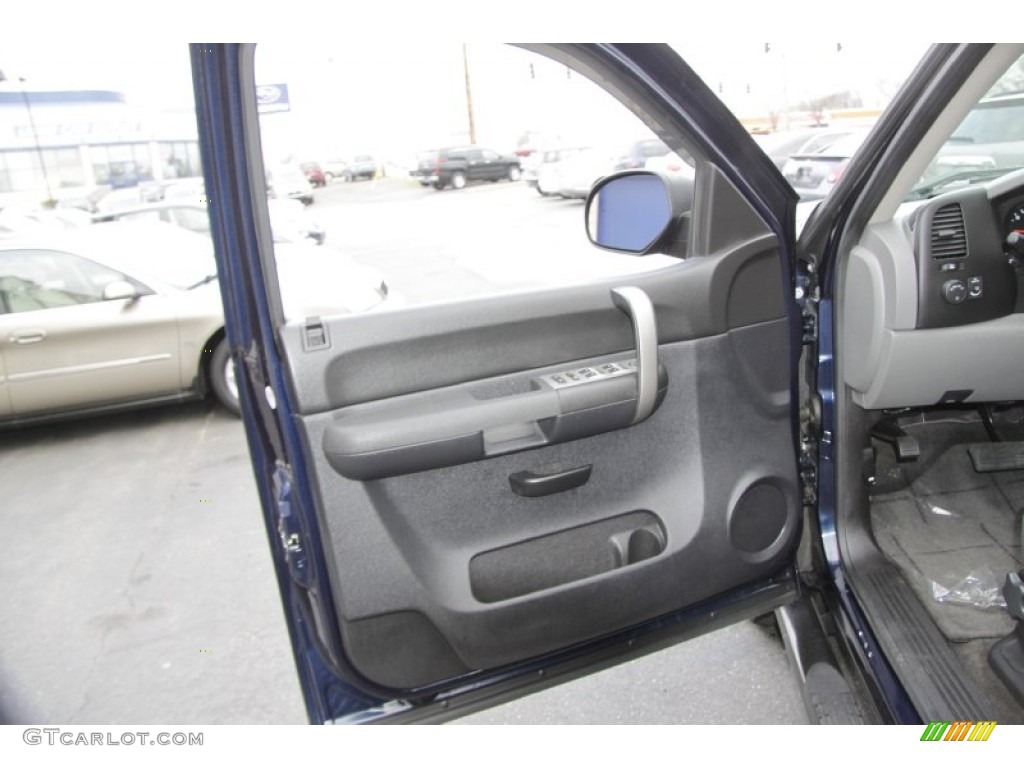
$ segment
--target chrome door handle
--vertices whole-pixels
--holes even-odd
[[[656,317],[652,301],[643,289],[633,286],[611,288],[612,303],[630,317],[633,328],[637,359],[637,401],[635,414],[632,424],[636,424],[648,418],[654,411],[657,398],[658,374],[658,341]]]
[[[43,330],[32,330],[30,331],[18,331],[12,332],[9,336],[10,341],[17,344],[30,344],[40,342],[46,338],[46,332]]]

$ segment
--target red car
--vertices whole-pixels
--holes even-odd
[[[319,187],[326,186],[327,180],[324,171],[317,162],[306,162],[301,164],[301,168],[307,179],[314,187]]]

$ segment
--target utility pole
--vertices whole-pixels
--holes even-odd
[[[44,157],[40,143],[37,129],[31,109],[29,98],[25,85],[25,80],[22,76],[18,78],[21,87],[21,91],[34,141],[35,147],[39,160],[47,191],[47,196],[46,207],[51,207],[55,205],[55,200],[53,195],[48,172],[47,171]]]
[[[463,42],[462,50],[464,70],[469,132],[470,143],[476,145],[476,133],[472,97],[470,75],[468,62],[467,45]]]

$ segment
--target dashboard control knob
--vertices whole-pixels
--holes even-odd
[[[967,284],[962,280],[947,280],[942,287],[942,296],[948,303],[956,305],[963,303],[966,299],[968,294]]]

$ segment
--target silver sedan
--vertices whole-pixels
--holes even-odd
[[[5,426],[99,412],[111,409],[198,398],[212,392],[228,410],[239,412],[233,365],[225,338],[223,312],[210,239],[169,224],[154,222],[99,224],[35,237],[0,241],[0,425]],[[287,316],[298,318],[378,309],[388,303],[388,288],[379,274],[315,245],[275,245],[275,252]]]

